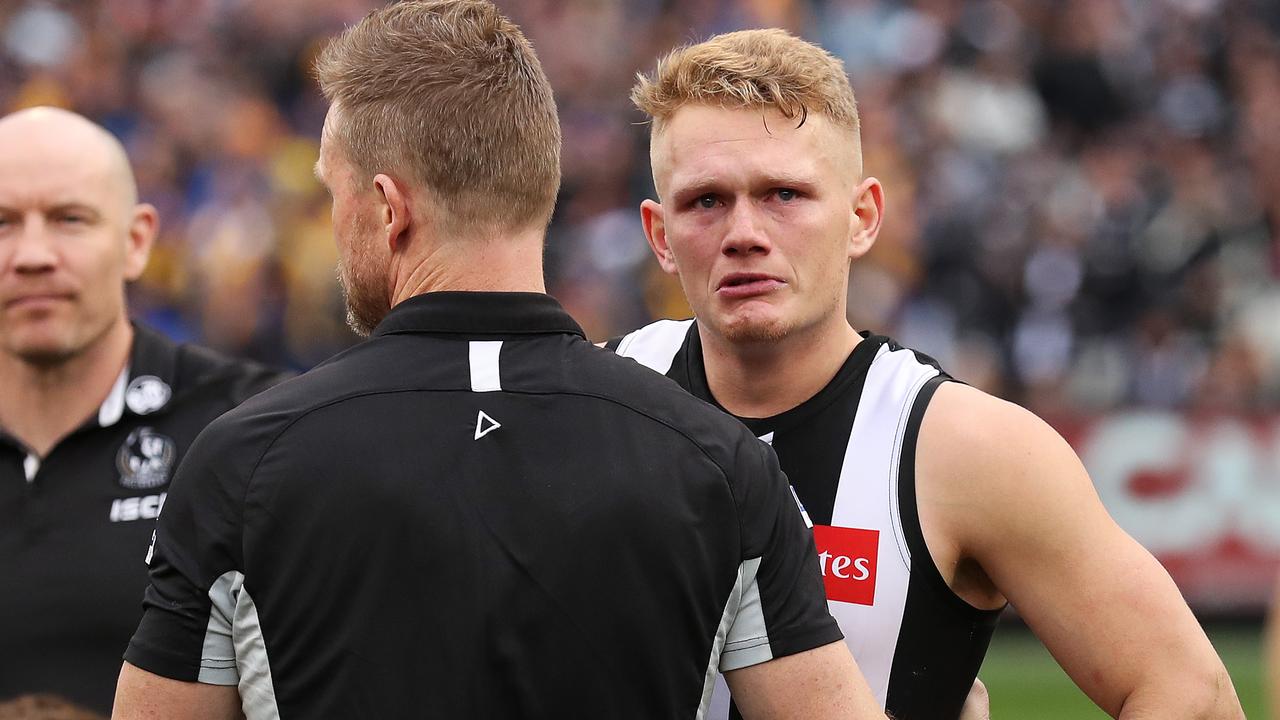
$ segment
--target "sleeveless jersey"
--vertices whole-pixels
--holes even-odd
[[[957,718],[985,654],[1000,611],[976,609],[953,593],[932,561],[923,537],[916,506],[915,447],[924,411],[938,385],[951,380],[930,357],[902,347],[887,337],[865,334],[831,382],[809,400],[779,415],[764,419],[738,418],[774,449],[814,530],[830,611],[839,623],[851,651],[878,700],[896,720]],[[669,377],[695,396],[718,406],[708,387],[696,322],[661,320],[608,343],[608,347]],[[712,708],[712,718],[734,717],[721,679]]]

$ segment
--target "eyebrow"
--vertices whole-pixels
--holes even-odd
[[[802,173],[770,172],[759,178],[753,185],[776,187],[792,186],[804,189],[814,188],[816,181],[812,177]],[[725,182],[719,176],[698,176],[678,184],[673,193],[677,196],[686,196],[690,194],[700,195],[707,192],[719,191]]]
[[[103,215],[98,207],[90,203],[76,200],[66,200],[47,205],[42,205],[37,209],[42,213],[79,212],[89,215],[96,219]],[[9,213],[21,212],[18,206],[0,204],[0,212]]]

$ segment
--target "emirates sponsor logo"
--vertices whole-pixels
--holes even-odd
[[[865,605],[874,605],[879,530],[814,525],[813,531],[827,596],[829,600]]]

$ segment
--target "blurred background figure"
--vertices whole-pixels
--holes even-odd
[[[207,423],[282,377],[260,364],[233,360],[195,346],[176,344],[143,324],[130,323],[124,289],[143,272],[159,223],[154,206],[139,202],[126,153],[114,137],[82,116],[58,108],[38,107],[0,116],[0,576],[6,579],[0,598],[0,700],[30,693],[51,693],[101,712],[109,712],[123,648],[142,614],[138,594],[146,587],[148,548],[174,472],[195,437]]]
[[[963,381],[1025,405],[1053,422],[1081,454],[1112,516],[1163,562],[1201,616],[1245,619],[1240,629],[1210,629],[1251,717],[1262,712],[1258,628],[1280,557],[1280,134],[1280,5],[1264,0],[968,0],[496,0],[534,41],[556,91],[565,135],[563,188],[548,244],[548,287],[599,341],[657,317],[688,314],[678,287],[649,262],[636,207],[650,192],[643,119],[626,100],[634,74],[676,44],[743,27],[783,26],[842,55],[864,108],[865,171],[885,181],[892,220],[851,278],[850,321],[931,353]],[[172,0],[168,2],[11,0],[0,5],[0,112],[40,103],[68,106],[104,124],[124,140],[137,167],[141,194],[166,220],[150,265],[130,299],[133,312],[175,337],[196,338],[227,351],[303,368],[354,341],[344,326],[324,194],[311,175],[324,108],[308,70],[320,40],[380,3],[375,0]],[[1036,717],[1089,717],[1067,690],[1059,716],[1029,657],[1041,657],[1005,625],[984,668],[996,717],[1023,693],[1037,699]]]
[[[68,702],[56,696],[46,695],[26,695],[12,700],[0,702],[0,720],[106,720],[105,716],[96,714]]]

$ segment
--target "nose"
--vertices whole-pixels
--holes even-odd
[[[44,222],[42,218],[37,217],[26,220],[14,239],[13,254],[10,264],[17,273],[32,274],[50,271],[56,266],[58,257]]]
[[[759,254],[767,254],[771,249],[771,244],[765,231],[758,211],[751,202],[735,202],[732,207],[727,218],[728,227],[722,241],[722,253],[729,256]]]

